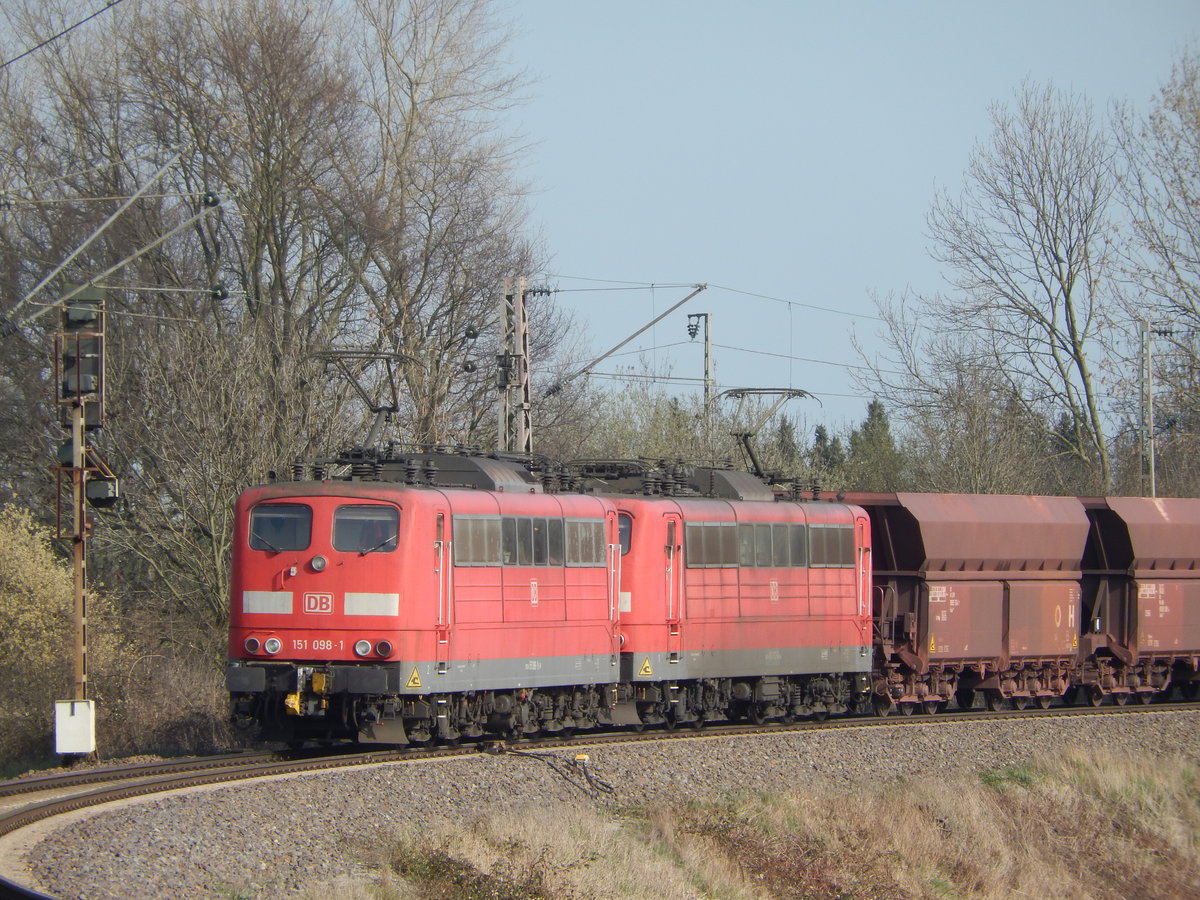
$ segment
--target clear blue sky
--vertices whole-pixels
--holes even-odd
[[[551,260],[538,281],[565,289],[608,286],[579,278],[662,284],[707,282],[710,288],[630,346],[644,348],[646,361],[679,377],[702,376],[701,342],[687,344],[686,313],[711,312],[718,384],[726,387],[799,387],[817,394],[824,405],[792,400],[788,414],[838,427],[859,422],[866,410],[843,365],[859,363],[849,342],[852,328],[869,344],[877,329],[871,295],[940,289],[942,275],[929,258],[924,216],[937,189],[957,192],[973,145],[989,138],[988,104],[1009,99],[1025,77],[1085,94],[1103,111],[1116,98],[1146,109],[1174,59],[1200,38],[1200,2],[865,2],[693,2],[512,0],[507,15],[515,34],[508,51],[533,79],[527,104],[511,113],[511,123],[531,144],[522,173],[530,185],[532,218]],[[685,296],[687,288],[557,294],[585,336],[585,350],[604,351]],[[597,367],[607,373],[639,361],[628,355]],[[813,309],[801,304],[858,314],[861,318]]]

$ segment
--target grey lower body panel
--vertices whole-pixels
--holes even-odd
[[[631,682],[750,677],[762,675],[796,675],[838,673],[869,673],[872,668],[872,647],[841,646],[837,647],[747,649],[712,651],[683,651],[677,654],[664,652],[621,652],[620,681]]]
[[[403,664],[400,693],[412,695],[451,692],[542,688],[579,685],[608,684],[616,681],[619,673],[619,660],[616,654],[562,657],[471,660],[449,660],[445,662],[409,662]]]

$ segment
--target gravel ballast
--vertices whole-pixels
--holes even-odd
[[[1040,754],[1090,747],[1157,758],[1169,753],[1200,761],[1200,711],[995,722],[907,721],[886,728],[825,730],[590,747],[583,738],[570,748],[551,751],[562,763],[586,752],[589,772],[613,787],[613,793],[591,792],[582,777],[564,778],[541,759],[515,754],[481,754],[458,760],[392,764],[337,772],[287,776],[127,803],[56,828],[29,850],[23,863],[31,885],[56,897],[88,898],[167,897],[177,898],[314,896],[343,876],[363,875],[365,848],[385,845],[398,827],[415,823],[464,822],[506,810],[536,815],[536,807],[562,803],[595,803],[617,808],[785,788],[805,780],[820,779],[836,784],[928,777],[974,770],[988,770],[1029,760]],[[518,749],[542,753],[532,742]]]

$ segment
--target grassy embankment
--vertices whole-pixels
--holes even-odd
[[[563,805],[517,816],[485,817],[459,829],[418,824],[367,862],[375,869],[376,883],[351,889],[350,895],[378,900],[538,900],[542,898],[920,898],[1200,898],[1200,767],[1177,758],[1137,760],[1096,752],[940,780],[925,778],[862,785],[801,784],[784,794],[728,797],[670,807],[607,809],[585,805]]]

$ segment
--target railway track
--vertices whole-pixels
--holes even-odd
[[[1104,706],[1097,708],[1070,706],[1006,711],[956,710],[930,715],[849,718],[787,724],[719,724],[697,729],[629,731],[582,735],[571,738],[541,738],[508,743],[496,741],[453,747],[356,749],[350,752],[250,753],[156,763],[91,769],[0,782],[0,845],[0,887],[0,897],[44,897],[8,879],[16,874],[4,844],[15,832],[54,817],[116,801],[271,776],[326,771],[378,764],[470,756],[483,752],[556,758],[571,767],[572,758],[552,751],[655,741],[677,741],[823,730],[849,730],[875,728],[903,729],[934,724],[1011,721],[1022,719],[1085,718],[1197,711],[1197,705],[1185,703],[1135,707]],[[596,785],[585,764],[574,773]]]

